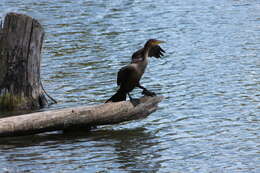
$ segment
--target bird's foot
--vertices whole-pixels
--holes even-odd
[[[132,99],[134,98],[130,99],[130,101],[134,107],[138,105],[139,103],[140,105],[140,100],[138,99]]]
[[[152,97],[157,95],[153,92],[147,90],[143,90],[142,94],[146,96],[152,96]]]

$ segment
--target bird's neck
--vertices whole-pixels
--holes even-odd
[[[145,73],[144,72],[148,63],[148,58],[144,58],[144,60],[137,63],[138,69],[139,69],[141,73]]]
[[[147,59],[148,59],[150,47],[147,45],[145,45],[144,48],[144,52],[143,56],[144,60]]]
[[[144,74],[142,73],[144,73],[148,63],[148,58],[149,50],[150,48],[146,46],[144,48],[143,60],[137,63],[139,64],[137,64],[138,66],[139,71],[140,69],[140,73]]]

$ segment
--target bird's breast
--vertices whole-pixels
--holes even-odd
[[[141,73],[142,76],[143,74],[144,73],[148,63],[148,60],[146,59],[143,61],[138,63],[138,67],[139,73]]]

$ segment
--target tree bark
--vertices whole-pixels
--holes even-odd
[[[8,13],[5,18],[3,28],[0,27],[0,110],[28,110],[37,109],[43,107],[48,103],[44,95],[41,85],[40,73],[41,51],[44,34],[44,30],[37,20],[25,15],[13,13]]]
[[[84,128],[83,129],[89,128],[92,126],[104,125],[121,123],[121,122],[144,118],[146,117],[157,109],[159,102],[164,98],[161,96],[157,96],[155,97],[142,97],[140,100],[140,104],[134,106],[128,101],[109,103],[93,106],[84,106],[72,108],[68,108],[57,110],[53,110],[22,115],[5,118],[0,119],[0,136],[14,136],[34,134],[43,132],[59,130],[76,129]]]

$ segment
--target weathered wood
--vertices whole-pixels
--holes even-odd
[[[3,28],[0,27],[0,110],[21,110],[28,109],[26,110],[36,109],[44,106],[48,104],[41,86],[40,75],[40,71],[41,51],[44,34],[44,31],[41,25],[34,19],[28,16],[20,14],[12,13],[8,13],[5,18]]]
[[[71,129],[78,128],[85,128],[93,126],[113,124],[121,123],[121,122],[144,118],[146,117],[157,109],[158,103],[164,98],[161,96],[154,97],[142,97],[140,100],[141,103],[134,107],[129,101],[118,102],[112,103],[108,103],[95,106],[84,106],[73,108],[68,108],[57,110],[53,110],[22,115],[5,118],[0,119],[0,136],[14,136],[34,134],[44,132],[50,131]]]

